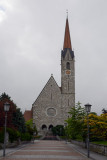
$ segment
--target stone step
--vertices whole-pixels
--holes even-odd
[[[48,136],[50,135],[46,136],[42,139],[45,140],[58,140],[56,136]]]

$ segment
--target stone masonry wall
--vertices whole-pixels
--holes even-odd
[[[99,145],[90,143],[90,150],[101,154],[104,155],[106,155],[107,157],[107,146],[103,145]],[[84,147],[86,146],[84,142],[77,141],[71,140],[71,143]]]
[[[33,118],[34,122],[36,125],[38,130],[41,130],[42,126],[45,125],[47,126],[47,128],[51,125],[56,126],[58,124],[62,124],[62,120],[63,116],[61,112],[62,112],[61,109],[61,93],[60,89],[56,83],[52,75],[51,77],[44,88],[39,96],[35,102],[34,101],[33,108]]]

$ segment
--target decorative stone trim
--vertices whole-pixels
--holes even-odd
[[[50,117],[55,117],[57,114],[57,110],[53,107],[48,107],[46,110],[46,115]]]

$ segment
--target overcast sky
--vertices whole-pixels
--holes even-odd
[[[26,109],[31,109],[33,103],[52,74],[60,87],[61,81],[61,70],[60,66],[61,54],[61,50],[63,46],[64,36],[66,17],[66,11],[68,8],[68,15],[72,46],[74,50],[75,57],[76,87],[76,102],[80,101],[84,107],[85,103],[92,103],[92,110],[100,114],[103,107],[107,109],[107,0],[0,0],[0,95],[5,91],[17,105],[19,107],[24,111]]]

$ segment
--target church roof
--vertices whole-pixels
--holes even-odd
[[[50,88],[49,86],[51,85],[52,89],[53,87],[55,91],[56,88],[57,91],[55,92],[60,92],[61,94],[61,91],[58,85],[53,76],[53,74],[51,74],[51,76],[42,90],[37,98],[33,104],[33,106],[35,102],[36,104],[36,102],[44,93],[45,91],[45,93],[49,92]]]
[[[69,28],[68,16],[66,20],[65,33],[64,40],[63,49],[68,48],[72,50],[71,41]]]

